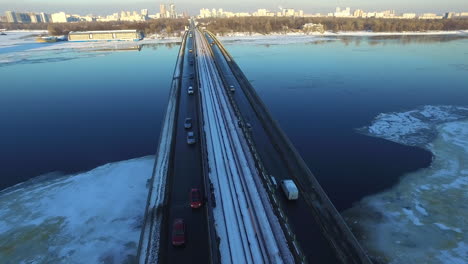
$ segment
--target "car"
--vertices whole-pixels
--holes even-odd
[[[235,88],[232,84],[231,86],[230,84],[229,89],[231,92],[235,92]]]
[[[185,129],[188,129],[192,127],[192,118],[186,118],[184,124]]]
[[[187,134],[187,144],[191,145],[196,143],[196,141],[195,136],[193,131],[189,131]]]
[[[202,198],[200,190],[196,188],[192,188],[190,192],[190,207],[196,209],[196,208],[200,208],[202,205]]]
[[[190,95],[194,94],[194,91],[192,86],[189,86],[188,89],[188,94]]]
[[[189,49],[189,52],[192,53],[194,51],[191,49]]]
[[[172,242],[173,246],[181,246],[185,245],[186,241],[186,229],[184,220],[180,218],[176,219],[175,219],[173,223],[172,236]]]
[[[194,63],[193,59],[192,61],[191,59],[189,63],[191,64],[189,65],[191,65],[195,64]]]
[[[190,79],[194,79],[194,74],[192,72],[190,75]]]

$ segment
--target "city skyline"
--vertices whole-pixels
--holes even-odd
[[[121,0],[106,0],[97,2],[89,0],[84,0],[74,3],[69,2],[65,4],[61,1],[57,0],[45,0],[41,1],[23,0],[19,1],[3,0],[0,9],[0,13],[11,10],[22,12],[46,12],[50,13],[64,11],[68,13],[104,15],[125,10],[133,10],[148,9],[151,14],[159,12],[159,5],[165,3],[167,4],[172,3],[176,4],[181,12],[185,11],[192,15],[196,15],[201,8],[220,8],[232,10],[234,12],[251,12],[260,8],[264,8],[274,11],[278,11],[280,7],[300,9],[307,13],[315,13],[332,12],[337,6],[350,7],[353,9],[365,9],[370,11],[385,10],[394,10],[397,12],[414,12],[421,13],[430,12],[441,13],[454,11],[455,12],[460,12],[468,10],[468,1],[460,0],[449,0],[443,3],[434,1],[429,1],[417,0],[409,2],[401,0],[391,1],[385,4],[367,0],[352,0],[330,1],[318,0],[312,3],[303,0],[275,1],[258,0],[252,3],[252,1],[240,0],[234,3],[231,1],[215,1],[209,0],[201,2],[196,2],[184,0],[166,2],[160,1],[141,1],[131,4]]]

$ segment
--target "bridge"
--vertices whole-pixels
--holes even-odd
[[[254,89],[232,57],[215,36],[209,32],[196,27],[193,21],[183,37],[175,70],[152,177],[148,183],[149,191],[137,256],[139,263],[323,263],[372,263],[303,160],[256,93]],[[185,242],[183,246],[172,245],[173,224],[176,219],[183,219],[185,223]],[[299,199],[292,201],[288,200],[278,184],[284,179],[293,179],[299,191]],[[189,195],[192,189],[198,189],[203,197],[203,205],[199,208],[190,208]],[[192,119],[191,125],[185,124],[188,117]],[[188,134],[193,134],[194,143]]]

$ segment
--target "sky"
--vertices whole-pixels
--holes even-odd
[[[222,8],[227,11],[232,11],[236,12],[243,11],[252,12],[259,8],[265,8],[272,11],[279,10],[279,6],[305,10],[306,13],[324,13],[333,12],[336,6],[345,7],[351,7],[351,9],[363,9],[366,11],[378,11],[392,9],[398,13],[407,12],[413,12],[420,13],[427,12],[442,13],[450,11],[460,12],[463,11],[468,12],[468,0],[287,0],[187,0],[170,0],[166,3],[174,2],[177,12],[187,11],[192,15],[198,14],[200,8]],[[10,10],[17,11],[46,12],[50,13],[62,11],[81,15],[90,14],[98,15],[109,14],[123,10],[129,11],[145,9],[148,9],[151,14],[159,12],[159,4],[166,2],[158,1],[139,0],[135,1],[121,0],[0,0],[0,13],[4,14],[5,11]]]

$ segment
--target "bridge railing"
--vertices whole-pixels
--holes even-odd
[[[153,237],[155,218],[160,217],[159,228],[165,221],[168,202],[168,193],[165,191],[169,185],[168,176],[170,173],[172,154],[174,152],[175,138],[174,136],[176,123],[175,121],[178,111],[181,76],[185,46],[185,40],[188,32],[185,32],[179,52],[171,84],[171,89],[169,93],[169,98],[164,117],[164,121],[160,135],[158,149],[156,153],[155,162],[153,168],[152,176],[149,182],[149,187],[148,196],[145,208],[145,212],[137,252],[137,257],[138,263],[142,264],[151,263],[150,256],[155,250],[159,256],[159,246],[160,240]],[[155,179],[160,173],[161,179],[158,179],[162,185],[157,186],[157,190],[154,189]],[[154,250],[150,248],[152,246],[152,240],[158,244]],[[164,228],[160,228],[156,231],[162,232]],[[160,205],[155,203],[160,201]],[[162,236],[159,232],[158,237]],[[153,197],[156,194],[158,198]],[[143,252],[146,255],[142,256]]]

